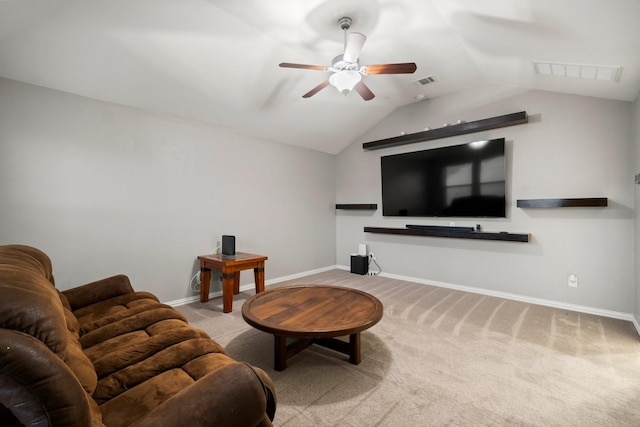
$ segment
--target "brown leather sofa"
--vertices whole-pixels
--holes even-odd
[[[178,311],[161,303],[150,292],[134,292],[126,276],[120,275],[61,292],[55,288],[50,258],[40,250],[22,245],[7,245],[0,248],[0,426],[191,426],[271,426],[276,407],[275,389],[271,380],[261,369],[234,360],[226,354],[223,348],[202,331],[192,327]]]

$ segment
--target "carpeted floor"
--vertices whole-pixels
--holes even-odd
[[[640,426],[640,340],[633,325],[629,322],[375,276],[359,276],[339,269],[273,285],[310,284],[333,284],[361,289],[378,297],[385,306],[385,314],[378,324],[362,333],[362,363],[356,366],[348,363],[347,356],[314,345],[288,361],[288,368],[281,372],[273,371],[273,337],[247,325],[241,317],[242,303],[254,293],[245,292],[235,296],[233,313],[223,315],[220,297],[205,303],[195,302],[178,308],[193,325],[206,331],[235,358],[261,367],[271,375],[278,393],[278,408],[273,425],[293,427],[316,426],[595,426]]]

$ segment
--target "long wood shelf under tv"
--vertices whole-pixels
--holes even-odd
[[[499,232],[492,232],[462,231],[454,229],[448,230],[444,227],[440,227],[433,229],[388,228],[381,227],[364,227],[364,232],[383,234],[403,235],[452,238],[505,241],[520,242],[530,242],[530,234]]]
[[[526,111],[514,113],[470,122],[466,122],[439,128],[374,141],[363,143],[363,149],[368,150],[387,148],[402,145],[444,138],[498,128],[522,124],[528,122],[528,117]]]
[[[521,199],[517,200],[517,208],[555,208],[578,207],[608,207],[608,200],[605,196],[600,198],[565,198],[543,199]]]
[[[377,208],[377,204],[336,204],[335,208],[337,209],[350,210],[376,210]]]

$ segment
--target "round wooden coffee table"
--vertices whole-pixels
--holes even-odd
[[[257,329],[274,335],[274,370],[281,371],[285,369],[287,360],[311,345],[317,344],[348,355],[350,363],[359,364],[361,360],[360,332],[376,324],[383,317],[383,305],[377,298],[365,292],[350,288],[328,285],[299,285],[276,288],[257,294],[247,300],[242,307],[242,315],[246,322]],[[349,335],[349,343],[334,338]],[[299,338],[287,346],[287,337]]]

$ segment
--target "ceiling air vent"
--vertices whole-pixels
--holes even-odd
[[[419,79],[413,81],[413,83],[423,86],[435,82],[435,79],[431,76],[426,76]]]
[[[584,64],[564,63],[548,61],[543,61],[533,60],[534,67],[537,74],[564,77],[569,77],[585,79],[608,81],[619,82],[622,72],[623,67],[619,66],[589,65]]]

